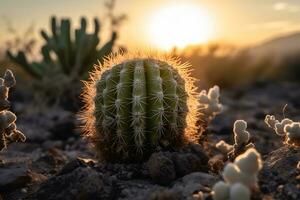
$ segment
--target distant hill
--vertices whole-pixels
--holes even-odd
[[[282,57],[296,52],[300,52],[300,32],[290,34],[286,35],[277,37],[275,37],[260,44],[249,48],[249,51],[253,56],[258,57],[269,55],[271,55],[275,58],[280,60]]]

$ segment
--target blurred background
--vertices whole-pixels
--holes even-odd
[[[22,90],[30,91],[30,97],[45,105],[60,105],[70,110],[77,110],[80,105],[77,98],[80,93],[81,84],[79,80],[86,80],[89,72],[95,63],[102,62],[107,55],[121,51],[144,50],[154,50],[172,54],[191,64],[193,69],[192,75],[199,80],[199,88],[205,88],[217,84],[224,88],[238,87],[254,83],[287,81],[296,82],[300,80],[300,2],[296,0],[271,0],[261,1],[245,0],[241,1],[237,0],[153,0],[149,1],[127,0],[72,0],[28,0],[24,1],[12,0],[0,0],[0,74],[8,67],[15,72],[19,83],[18,87]]]
[[[266,115],[274,114],[279,121],[287,117],[296,122],[300,122],[300,0],[0,0],[0,78],[7,69],[11,69],[16,77],[17,85],[9,91],[10,110],[18,116],[17,126],[26,136],[26,143],[10,143],[8,148],[0,153],[0,200],[21,199],[146,199],[177,199],[187,195],[185,199],[211,199],[210,188],[218,178],[223,166],[223,157],[214,145],[221,140],[234,145],[232,129],[236,120],[245,119],[252,141],[265,162],[259,181],[260,191],[255,193],[256,199],[300,199],[299,188],[300,175],[296,168],[300,155],[299,151],[283,144],[283,139],[263,123]],[[221,88],[220,102],[223,106],[222,114],[218,115],[203,133],[203,127],[198,127],[199,140],[179,150],[168,145],[168,140],[161,141],[149,163],[146,157],[144,163],[130,165],[105,163],[94,160],[96,152],[82,135],[81,127],[85,125],[77,115],[83,105],[79,97],[82,91],[83,81],[87,80],[94,65],[100,63],[109,55],[139,50],[144,51],[156,51],[172,55],[192,65],[191,75],[196,78],[199,91],[217,85]],[[155,172],[154,177],[158,177],[165,186],[156,184],[152,177],[151,167]],[[199,115],[198,123],[202,125],[204,115]],[[107,134],[113,138],[108,140],[114,141],[115,134]],[[93,140],[102,139],[102,133]],[[150,134],[145,130],[147,142]],[[186,132],[189,137],[195,134]],[[110,114],[108,122],[114,117]],[[133,119],[128,124],[135,124]],[[211,162],[207,165],[208,157]]]

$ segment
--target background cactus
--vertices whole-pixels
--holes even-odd
[[[17,118],[15,114],[7,110],[10,106],[10,104],[8,100],[8,93],[10,88],[14,86],[16,82],[12,72],[10,70],[6,70],[5,74],[3,78],[0,78],[0,151],[6,148],[8,142],[16,141],[20,141],[19,140],[24,142],[26,138],[25,137],[17,128],[15,122]]]
[[[94,32],[91,34],[87,32],[87,21],[85,18],[81,18],[80,27],[73,31],[71,27],[71,21],[68,19],[61,19],[60,23],[57,23],[57,19],[54,15],[51,19],[51,35],[44,30],[41,31],[41,37],[45,40],[45,44],[41,47],[42,61],[29,63],[24,52],[20,50],[15,56],[9,51],[7,51],[7,55],[15,62],[19,64],[25,70],[35,78],[43,78],[43,76],[47,76],[47,71],[52,70],[58,70],[64,74],[71,75],[75,78],[81,77],[87,75],[87,73],[92,67],[94,62],[98,60],[100,61],[111,52],[117,36],[116,32],[112,32],[111,39],[100,48],[98,48],[100,40],[99,36],[100,26],[99,20],[95,17],[94,22]],[[55,53],[55,58],[49,54]]]
[[[84,93],[85,108],[80,115],[85,121],[85,130],[88,136],[93,142],[98,152],[106,159],[113,161],[136,160],[151,152],[157,145],[175,147],[184,143],[186,139],[195,140],[197,111],[197,100],[195,96],[195,87],[192,78],[189,77],[188,65],[180,63],[173,59],[156,56],[128,55],[113,57],[106,61],[104,65],[97,67],[86,86]]]
[[[72,30],[70,19],[61,19],[60,24],[54,16],[51,19],[51,35],[44,30],[41,31],[41,35],[45,42],[40,51],[42,56],[41,61],[35,62],[29,62],[24,52],[20,50],[15,56],[9,49],[7,52],[8,57],[13,61],[18,64],[27,72],[38,81],[36,88],[43,93],[43,94],[38,97],[46,96],[51,103],[64,94],[64,96],[70,93],[70,96],[78,96],[78,92],[80,89],[79,80],[88,78],[88,72],[93,68],[93,64],[97,61],[102,62],[105,56],[107,56],[111,53],[117,37],[117,34],[114,30],[111,34],[111,37],[109,41],[103,44],[101,48],[99,48],[100,37],[99,39],[100,25],[98,19],[94,18],[94,29],[93,33],[87,33],[87,22],[86,18],[81,18],[80,26],[78,29]],[[74,99],[67,101],[70,102],[75,101]]]

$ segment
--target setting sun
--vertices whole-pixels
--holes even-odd
[[[164,50],[168,50],[175,46],[179,48],[182,48],[188,45],[193,44],[202,43],[207,41],[211,38],[213,31],[213,25],[212,20],[208,14],[204,9],[196,5],[174,5],[172,6],[165,7],[157,12],[153,15],[150,21],[150,39],[155,46]]]

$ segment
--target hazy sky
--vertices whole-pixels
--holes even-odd
[[[272,0],[119,0],[117,3],[117,11],[127,13],[128,19],[121,28],[121,36],[119,42],[131,47],[141,47],[153,45],[149,31],[150,22],[160,10],[166,8],[170,5],[184,5],[186,4],[198,6],[208,14],[210,19],[213,24],[213,29],[209,39],[216,40],[222,40],[244,44],[260,41],[275,35],[300,30],[300,0],[288,0],[284,1]],[[1,17],[6,17],[11,21],[15,28],[18,28],[21,32],[32,23],[34,23],[37,31],[41,28],[48,28],[49,24],[49,16],[54,14],[60,17],[72,17],[74,25],[78,24],[79,16],[86,16],[89,18],[96,16],[103,17],[103,0],[0,0],[0,42],[9,36],[6,32],[5,24]]]

